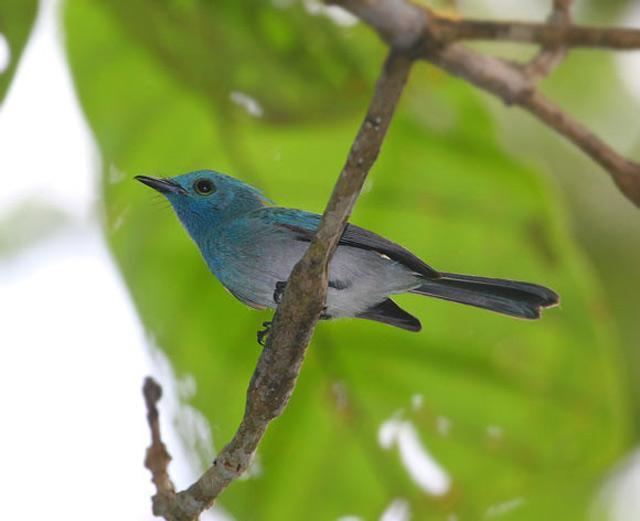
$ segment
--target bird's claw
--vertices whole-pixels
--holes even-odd
[[[279,305],[287,283],[284,281],[278,281],[277,283],[276,281],[275,289],[273,295],[273,299],[276,304]]]
[[[266,341],[266,337],[267,337],[270,331],[272,323],[271,321],[266,321],[262,323],[263,329],[258,330],[257,333],[257,341],[259,345],[264,346]]]

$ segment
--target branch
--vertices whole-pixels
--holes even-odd
[[[494,34],[499,39],[533,42],[556,48],[587,43],[600,44],[619,49],[640,47],[640,31],[632,29],[592,30],[588,28],[568,28],[560,25],[522,24],[507,22],[495,22],[453,21],[438,17],[428,10],[406,0],[325,0],[329,3],[340,5],[370,25],[391,48],[402,49],[439,67],[494,95],[509,105],[519,105],[581,149],[608,172],[622,193],[640,208],[640,164],[624,158],[605,142],[548,100],[535,89],[535,79],[527,68],[478,52],[460,44],[449,42],[464,37],[477,37]],[[555,9],[569,7],[568,0],[555,0]],[[508,27],[519,29],[515,31],[504,29]],[[494,27],[502,27],[499,32]],[[530,32],[527,28],[537,28]]]
[[[391,52],[384,65],[366,116],[360,128],[324,213],[317,233],[306,253],[293,270],[274,318],[271,331],[249,385],[244,416],[238,429],[230,443],[222,450],[210,468],[187,490],[175,494],[166,487],[160,488],[156,480],[156,472],[152,470],[153,479],[159,489],[153,500],[153,513],[170,521],[195,521],[204,510],[210,507],[221,492],[247,469],[269,423],[283,412],[294,389],[309,342],[324,306],[327,288],[328,265],[368,173],[376,159],[411,68],[411,59],[400,52]],[[153,425],[150,420],[154,442],[152,447],[156,444]]]
[[[520,105],[581,149],[611,174],[613,180],[623,194],[638,206],[640,206],[640,164],[630,160],[620,155],[586,127],[570,117],[557,106],[538,92],[535,92],[523,99]]]
[[[156,488],[156,496],[159,501],[166,501],[171,499],[175,494],[175,489],[168,472],[168,466],[171,460],[171,457],[161,439],[159,423],[159,413],[157,408],[157,404],[162,396],[162,388],[153,378],[146,377],[143,387],[143,392],[147,413],[147,420],[151,433],[151,444],[147,451],[145,459],[145,467],[149,469],[152,475],[152,481]]]
[[[523,69],[533,85],[552,73],[560,64],[564,59],[567,53],[567,47],[563,46],[544,46],[539,52]],[[573,0],[554,0],[552,11],[548,19],[548,24],[556,24],[562,26],[569,26],[571,22],[570,8]]]
[[[571,47],[604,48],[620,50],[634,50],[640,48],[640,30],[624,28],[608,28],[581,26],[576,26],[531,22],[473,20],[469,19],[454,20],[442,17],[433,17],[431,31],[437,34],[438,42],[449,43],[462,40],[479,40],[508,41],[517,43],[536,44],[548,47],[556,47],[560,46]]]

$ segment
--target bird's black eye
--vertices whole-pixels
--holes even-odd
[[[196,192],[201,195],[209,195],[216,191],[214,184],[210,180],[206,179],[200,179],[196,181],[193,186]]]

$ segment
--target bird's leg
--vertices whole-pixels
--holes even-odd
[[[275,285],[275,289],[273,295],[273,299],[277,306],[279,305],[287,283],[286,281],[278,281]],[[257,333],[258,343],[264,346],[265,338],[269,333],[272,323],[270,322],[263,322],[264,329],[258,331]],[[320,317],[321,320],[327,320],[333,318],[326,313],[326,306],[325,306]]]
[[[270,331],[272,325],[272,321],[263,322],[263,329],[257,330],[257,340],[260,345],[264,347],[266,339]],[[273,295],[273,299],[277,306],[279,304],[283,294],[286,287],[286,281],[277,281],[275,287]]]
[[[265,344],[266,338],[270,331],[272,323],[271,321],[266,321],[262,323],[263,329],[258,330],[257,333],[257,342],[258,340],[259,345],[264,346]]]
[[[276,281],[275,289],[273,295],[273,300],[278,306],[280,302],[283,294],[286,287],[286,281],[278,281],[277,283]]]

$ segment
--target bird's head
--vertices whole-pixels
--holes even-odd
[[[210,170],[200,170],[169,178],[158,178],[142,175],[135,176],[137,180],[163,194],[169,201],[180,220],[196,242],[216,225],[225,220],[259,208],[271,204],[257,189],[232,177]]]

